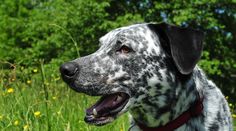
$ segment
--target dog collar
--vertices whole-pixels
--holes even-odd
[[[173,130],[178,128],[190,120],[190,119],[198,116],[201,115],[201,114],[203,110],[203,98],[201,98],[196,101],[195,102],[190,108],[178,117],[175,119],[166,124],[167,125],[156,127],[147,127],[147,126],[137,122],[138,127],[144,131],[173,131]]]

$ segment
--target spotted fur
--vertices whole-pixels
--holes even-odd
[[[232,122],[229,107],[223,95],[213,82],[208,79],[201,69],[197,66],[187,75],[180,72],[174,61],[172,56],[167,52],[170,52],[170,48],[162,44],[163,41],[160,34],[155,31],[148,22],[143,24],[138,24],[116,29],[108,33],[99,39],[100,48],[92,54],[72,61],[79,66],[79,72],[76,76],[73,82],[67,82],[74,90],[94,96],[117,92],[124,92],[130,95],[130,99],[119,115],[123,114],[124,112],[129,111],[132,121],[130,130],[140,130],[138,126],[134,122],[138,122],[150,127],[156,127],[161,126],[176,118],[189,108],[198,98],[199,93],[204,99],[203,104],[204,108],[201,115],[190,120],[185,124],[175,130],[178,131],[232,131]],[[124,45],[132,49],[132,51],[126,54],[116,51]]]

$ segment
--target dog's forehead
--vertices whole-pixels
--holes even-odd
[[[119,40],[123,42],[124,40],[127,44],[128,43],[133,47],[137,48],[137,50],[140,50],[145,49],[145,51],[150,53],[151,52],[157,54],[161,53],[158,47],[160,44],[159,37],[148,27],[148,23],[143,23],[145,24],[137,24],[129,26],[118,28],[111,31],[107,33],[107,34],[100,38],[100,46],[103,46],[109,48],[117,44],[115,43],[117,42],[113,42]]]
[[[146,32],[144,31],[148,29],[147,24],[148,23],[144,23],[142,24],[138,24],[122,27],[115,29],[109,32],[103,36],[99,39],[100,44],[108,43],[109,42],[115,39],[119,36],[124,36],[122,37],[129,36],[131,34],[135,34],[142,33]]]

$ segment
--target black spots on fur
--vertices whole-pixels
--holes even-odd
[[[155,62],[159,62],[157,63],[162,62],[163,62],[164,59],[162,58],[164,57],[158,56],[153,56],[154,63]],[[163,63],[163,64],[164,64],[165,63]]]
[[[152,54],[156,54],[155,50],[153,48],[151,51]]]
[[[217,87],[210,85],[208,85],[208,86],[209,89],[213,89]]]
[[[143,76],[141,77],[143,86],[144,88],[146,84],[147,86],[148,84],[146,77],[147,76]]]
[[[146,89],[149,90],[153,87],[150,86],[147,86]]]
[[[160,72],[156,71],[155,73],[159,80],[162,81],[163,81],[163,77]]]
[[[157,104],[153,102],[155,101],[151,101],[153,100],[149,98],[151,97],[145,97],[142,102],[149,106],[156,107],[158,110],[158,105],[155,105]]]
[[[223,111],[226,112],[227,112],[227,104],[224,104],[223,107]]]
[[[217,114],[216,121],[218,121],[222,126],[224,123],[224,121],[220,112],[217,112]]]
[[[132,116],[136,119],[134,120],[137,121],[141,123],[145,123],[146,118],[145,117],[146,111],[145,113],[144,109],[139,106],[138,107],[132,108],[131,112]]]
[[[159,119],[161,115],[165,114],[166,113],[170,110],[170,106],[168,105],[166,106],[158,109],[158,110],[155,117],[157,119]]]
[[[166,68],[166,64],[162,61],[159,61],[159,67],[162,69]]]
[[[143,93],[142,91],[136,91],[139,89],[133,89],[135,90],[131,92],[131,94],[135,99],[139,99],[137,98],[139,97],[144,94]]]
[[[196,87],[196,83],[194,82],[192,83],[191,84],[191,85],[186,88],[188,89],[185,89],[186,95],[187,97],[188,95],[189,94],[195,90],[196,90],[195,87]]]
[[[209,131],[219,131],[219,126],[217,122],[218,121],[216,121],[212,123],[209,128]]]
[[[150,72],[146,72],[145,75],[147,78],[150,78],[154,76],[154,74]]]
[[[156,38],[158,37],[153,34],[151,34],[151,38],[154,40],[158,39]]]
[[[145,72],[143,72],[140,77],[137,77],[133,80],[136,81],[139,86],[145,87],[149,84],[148,83],[147,79],[149,78],[145,75]],[[141,75],[139,74],[140,72],[136,75]]]
[[[155,86],[157,90],[160,90],[162,87],[160,83],[157,83]]]

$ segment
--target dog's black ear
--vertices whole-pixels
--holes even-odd
[[[204,36],[203,32],[188,28],[184,28],[171,25],[165,23],[162,23],[158,24],[150,24],[148,25],[152,28],[154,27],[156,31],[160,38],[160,39],[164,39],[166,42],[164,46],[168,47],[170,51],[169,52],[171,55],[177,68],[180,72],[181,73],[186,75],[191,73],[201,56],[201,54],[203,47],[203,42]]]

